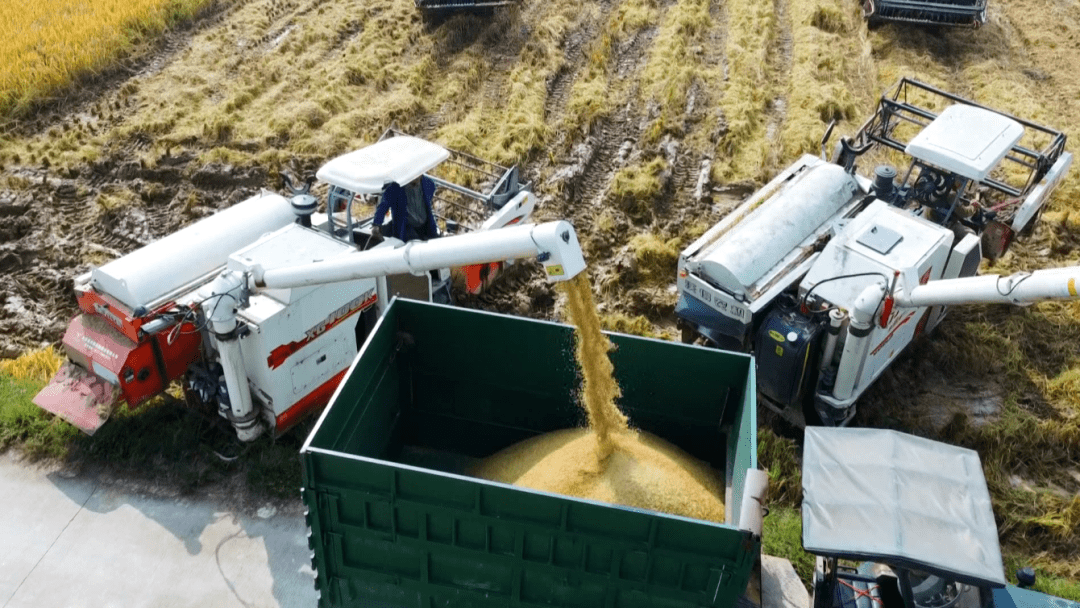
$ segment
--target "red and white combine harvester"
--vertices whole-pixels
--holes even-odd
[[[414,137],[396,135],[327,162],[316,174],[327,185],[326,216],[313,217],[319,204],[308,187],[296,188],[291,199],[264,192],[78,277],[74,283],[81,313],[73,319],[62,341],[68,360],[34,402],[91,434],[100,427],[121,401],[133,407],[164,391],[172,381],[182,380],[188,398],[211,404],[232,424],[241,440],[253,440],[266,429],[280,435],[306,415],[326,404],[385,306],[393,295],[445,302],[450,300],[451,268],[463,267],[470,292],[476,290],[507,260],[538,257],[551,281],[570,279],[585,267],[573,227],[567,222],[528,224],[536,199],[517,179],[517,170],[498,167]],[[353,202],[382,193],[386,184],[407,185],[418,179],[436,188],[428,209],[442,223],[444,236],[425,241],[373,238],[373,218],[353,222]],[[488,185],[477,190],[437,177],[436,168]]]

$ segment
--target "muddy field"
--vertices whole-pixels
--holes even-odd
[[[977,31],[885,26],[868,30],[855,0],[729,4],[718,0],[523,0],[519,7],[488,15],[424,21],[409,0],[220,0],[195,21],[27,116],[7,120],[0,141],[0,358],[58,340],[74,310],[73,277],[264,189],[280,190],[279,169],[311,173],[324,159],[374,141],[389,125],[504,164],[518,163],[540,197],[539,219],[570,219],[580,233],[604,322],[610,329],[674,337],[674,267],[678,252],[777,171],[803,152],[813,153],[828,121],[838,119],[837,134],[852,133],[873,110],[876,97],[901,76],[911,76],[1080,137],[1080,4],[1075,0],[990,0],[989,22]],[[986,449],[1030,435],[1040,439],[991,461],[1001,470],[990,480],[996,499],[1032,506],[1014,517],[999,513],[1006,545],[1066,577],[1080,578],[1069,548],[1080,535],[1080,430],[1080,360],[1074,343],[1080,329],[1080,306],[1055,304],[1021,310],[957,309],[937,331],[938,342],[918,344],[866,399],[862,423],[912,428]],[[1080,171],[1074,167],[1033,238],[996,266],[998,272],[1078,262]],[[560,318],[560,296],[525,264],[494,291],[467,305],[546,318]],[[990,434],[979,430],[1011,415],[1024,422]]]

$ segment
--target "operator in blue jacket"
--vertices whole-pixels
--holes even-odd
[[[382,227],[388,210],[392,217],[390,236],[404,241],[417,240],[428,240],[439,236],[432,207],[435,185],[434,181],[426,176],[421,176],[403,186],[391,181],[384,185],[380,202],[376,208],[373,224],[373,236],[377,238],[382,237]]]

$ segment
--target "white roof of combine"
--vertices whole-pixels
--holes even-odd
[[[980,107],[958,104],[947,108],[907,144],[905,151],[910,155],[962,176],[981,182],[988,176],[1023,135],[1024,129],[1020,123],[1004,115]]]
[[[880,561],[907,568],[931,572],[948,579],[979,585],[1004,586],[1003,566],[991,501],[977,452],[890,430],[841,428],[806,427],[803,457],[803,544],[810,553],[850,559]]]
[[[381,192],[384,184],[394,182],[405,185],[449,158],[449,152],[440,145],[411,136],[395,136],[333,159],[321,167],[317,173],[317,179],[359,194],[372,194]]]

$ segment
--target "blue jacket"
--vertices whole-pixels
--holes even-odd
[[[391,182],[384,186],[380,201],[375,210],[373,225],[381,228],[384,222],[387,211],[391,211],[392,219],[392,232],[388,235],[403,241],[406,240],[407,218],[407,196],[403,187],[395,182]],[[436,186],[433,180],[426,176],[421,176],[421,189],[427,213],[427,232],[428,238],[433,238],[438,234],[434,214],[432,208],[432,202]]]

